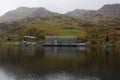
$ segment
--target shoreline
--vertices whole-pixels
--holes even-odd
[[[68,47],[66,46],[70,47],[69,46],[73,47],[71,46],[75,47],[73,46],[77,47],[81,46],[94,47],[94,46],[105,47],[105,45],[103,44],[90,44],[82,45],[78,45],[77,44],[75,45],[70,44],[72,45],[69,44],[61,45],[54,44],[50,44],[46,45],[48,44],[43,45],[44,43],[31,42],[27,42],[26,45],[39,45],[37,46],[41,45],[40,46],[42,45],[44,47],[48,47],[46,46],[51,47],[55,46],[58,47],[56,46],[61,47],[65,47],[63,46]],[[18,45],[22,45],[24,44],[20,44],[17,40],[17,42],[13,42],[9,41],[10,42],[6,41],[4,42],[0,42],[0,46],[5,46],[16,45],[20,46]],[[120,45],[118,44],[111,44],[113,45],[108,47],[120,47]]]

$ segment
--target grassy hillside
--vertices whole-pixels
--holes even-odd
[[[33,41],[38,40],[36,41],[44,40],[44,37],[47,36],[78,36],[79,39],[83,40],[87,40],[93,43],[103,43],[107,35],[108,36],[109,36],[112,43],[120,43],[120,4],[114,4],[112,5],[106,5],[101,8],[102,9],[96,10],[78,10],[78,9],[67,14],[60,14],[49,11],[47,9],[43,8],[27,8],[23,7],[9,12],[4,15],[4,19],[5,17],[8,21],[9,22],[0,23],[0,40],[3,41],[17,41],[24,38],[25,35],[29,36],[33,36],[38,37]],[[7,19],[10,18],[11,18],[16,20]],[[14,18],[18,18],[17,20]],[[22,18],[22,19],[18,19],[20,18]]]
[[[89,20],[85,20],[77,19],[63,15],[53,15],[55,16],[40,17],[28,18],[24,20],[20,21],[16,23],[15,22],[13,23],[17,25],[9,25],[10,29],[3,33],[1,33],[1,37],[5,37],[8,40],[16,41],[20,39],[24,39],[22,38],[26,35],[34,36],[38,38],[35,40],[44,40],[44,37],[47,36],[77,36],[81,39],[86,39],[91,42],[94,43],[100,43],[100,44],[104,42],[105,38],[107,35],[110,36],[111,42],[115,43],[119,43],[120,41],[120,20],[116,18],[106,19],[97,17],[93,19]]]
[[[74,36],[83,37],[83,39],[86,35],[86,34],[85,30],[80,26],[82,25],[80,25],[82,21],[81,21],[77,19],[72,18],[67,16],[61,15],[54,15],[56,16],[43,17],[39,17],[28,19],[25,20],[19,23],[18,27],[15,27],[11,29],[8,32],[7,30],[7,34],[14,35],[18,35],[18,37],[22,37],[26,35],[36,36],[39,39],[44,39],[44,36]]]

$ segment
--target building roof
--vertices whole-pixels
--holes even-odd
[[[77,36],[45,36],[45,38],[77,38]]]
[[[54,43],[56,41],[59,43],[76,43],[77,39],[77,36],[45,36],[45,39],[47,43]]]

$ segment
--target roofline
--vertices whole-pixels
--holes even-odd
[[[44,36],[47,37],[78,37],[76,36]]]

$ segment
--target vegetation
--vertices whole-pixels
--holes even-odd
[[[18,27],[15,27],[7,31],[5,34],[18,35],[19,37],[27,35],[34,36],[38,38],[39,39],[43,39],[45,35],[46,36],[49,36],[47,35],[52,36],[74,36],[85,37],[85,33],[86,34],[84,30],[83,30],[81,26],[79,26],[80,22],[80,20],[72,19],[71,17],[60,15],[56,16],[51,16],[46,18],[44,17],[45,18],[41,17],[34,18],[33,17],[31,21],[27,20],[29,21],[22,23],[24,22],[20,22],[20,26],[19,24]]]
[[[116,43],[119,42],[120,38],[119,37],[120,30],[119,26],[120,21],[118,20],[111,19],[107,20],[103,19],[99,20],[95,19],[90,21],[83,21],[79,19],[77,19],[62,15],[56,15],[58,16],[41,17],[31,18],[31,20],[27,19],[23,22],[24,21],[17,23],[18,25],[3,32],[1,32],[1,39],[8,41],[17,41],[23,39],[25,35],[34,36],[38,38],[34,40],[36,41],[40,41],[41,39],[43,42],[45,36],[77,36],[81,39],[86,39],[91,42],[95,44],[100,43],[98,44],[102,44],[104,42],[105,38],[107,35],[110,36],[111,41],[112,43]]]
[[[24,36],[34,36],[37,38],[33,40],[36,41],[43,41],[45,36],[78,36],[79,41],[81,41],[80,39],[84,40],[84,39],[92,43],[97,44],[101,44],[105,41],[105,37],[108,36],[110,37],[110,42],[113,43],[117,44],[120,43],[120,19],[119,15],[115,15],[111,16],[107,14],[107,10],[108,11],[112,14],[118,13],[113,11],[114,9],[109,9],[105,6],[99,10],[95,11],[93,11],[90,13],[88,12],[90,11],[84,11],[85,13],[82,13],[82,15],[86,15],[85,18],[84,17],[77,17],[74,15],[78,15],[80,11],[79,10],[75,11],[71,14],[73,16],[67,16],[67,14],[60,14],[54,13],[44,9],[37,9],[36,15],[33,15],[33,17],[29,17],[29,16],[21,20],[17,20],[13,22],[0,23],[0,41],[11,41],[15,42],[24,39]],[[111,6],[116,7],[116,9],[120,9],[118,6],[120,5],[118,4],[116,4]],[[17,14],[16,13],[16,10],[12,12],[14,12],[15,13],[11,15]],[[45,15],[41,12],[48,13]],[[86,14],[85,14],[86,12],[89,13],[88,15]],[[12,16],[11,16],[11,18],[15,18]],[[7,16],[10,16],[9,13]],[[119,10],[115,10],[118,11],[119,14]],[[27,15],[29,12],[26,13],[26,14]],[[22,7],[20,10],[23,9]],[[20,9],[17,10],[20,12],[22,12],[18,10]],[[105,11],[104,13],[102,12]],[[18,16],[20,17],[19,14]],[[5,16],[7,15],[3,15]],[[34,13],[34,10],[33,11]],[[75,13],[76,12],[78,13]],[[106,16],[107,15],[109,16]]]

